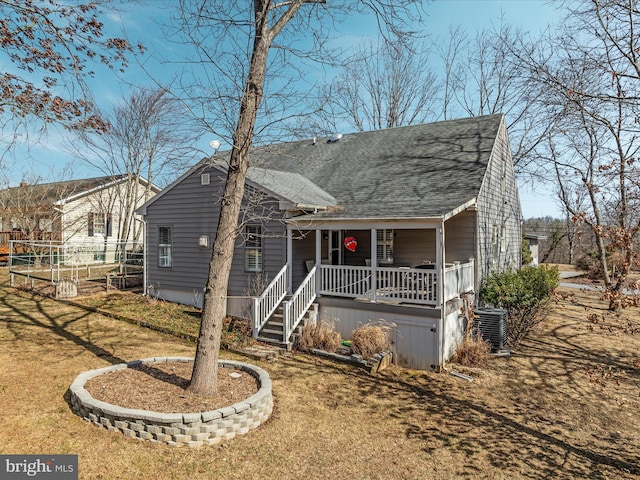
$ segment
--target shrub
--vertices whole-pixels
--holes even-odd
[[[334,326],[322,321],[315,324],[309,324],[304,327],[301,335],[298,340],[297,348],[302,351],[309,351],[312,349],[318,349],[333,352],[341,343],[341,337],[340,333],[336,331]]]
[[[390,326],[367,324],[353,331],[351,339],[351,349],[353,353],[361,355],[364,359],[368,359],[379,352],[389,349],[390,345],[390,341],[389,332]]]
[[[483,340],[480,334],[472,334],[469,328],[461,343],[457,345],[456,349],[455,358],[456,363],[464,366],[473,367],[482,367],[491,356],[491,346],[490,342]]]
[[[543,265],[538,267],[528,266],[519,270],[493,274],[485,280],[480,292],[480,298],[484,303],[507,310],[508,314],[507,325],[507,342],[509,346],[514,347],[537,325],[543,321],[553,293],[559,282],[559,273],[557,267],[548,267]]]
[[[521,247],[521,259],[522,265],[530,265],[533,261],[533,256],[530,247],[530,243],[528,239],[523,237]]]

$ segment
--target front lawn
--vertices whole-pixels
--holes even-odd
[[[0,290],[0,449],[3,454],[78,454],[80,479],[284,479],[564,479],[587,478],[612,479],[640,478],[640,340],[629,325],[637,325],[639,310],[625,312],[625,319],[602,317],[605,312],[593,293],[577,291],[577,297],[559,299],[552,316],[509,358],[493,358],[486,369],[465,369],[449,363],[448,368],[472,376],[472,382],[447,374],[390,368],[373,377],[358,369],[302,354],[287,354],[268,362],[249,360],[270,372],[276,406],[270,420],[255,431],[217,446],[179,449],[135,441],[88,424],[72,413],[66,401],[68,387],[79,373],[115,363],[159,355],[194,355],[193,342],[1,285]],[[126,296],[109,295],[97,301],[100,307],[145,322],[155,319],[161,326],[194,333],[198,319],[185,307]],[[222,351],[222,357],[248,360]]]

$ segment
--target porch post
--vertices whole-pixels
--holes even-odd
[[[445,280],[444,275],[444,225],[442,224],[436,228],[436,270],[437,274],[436,303],[440,308],[443,308],[442,302],[444,293],[444,284]]]
[[[371,236],[370,240],[371,244],[371,251],[370,255],[371,259],[371,298],[371,302],[376,303],[377,278],[377,229],[372,227],[371,232]]]
[[[322,283],[322,273],[320,265],[321,265],[321,258],[322,234],[321,229],[316,229],[315,234],[316,232],[315,239],[316,246],[315,259],[315,267],[317,268],[316,273],[316,292],[320,292]]]
[[[287,292],[291,293],[293,292],[292,285],[292,268],[293,260],[292,253],[293,241],[292,230],[290,224],[287,227],[287,272],[287,287],[286,285]]]

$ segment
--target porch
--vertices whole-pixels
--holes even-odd
[[[350,299],[360,305],[385,305],[391,308],[411,306],[431,310],[428,316],[442,318],[445,306],[449,301],[475,289],[475,277],[474,244],[472,230],[475,220],[474,212],[463,212],[449,219],[424,219],[396,221],[363,221],[307,223],[302,231],[293,219],[287,229],[286,264],[259,298],[253,298],[254,337],[258,338],[269,321],[268,330],[281,332],[282,344],[289,345],[291,336],[318,297]],[[445,229],[450,240],[445,241]]]
[[[289,294],[287,283],[289,268],[286,264],[261,296],[253,299],[253,328],[255,337],[260,339],[260,332],[269,322],[277,324],[282,336],[280,343],[288,345],[292,334],[298,326],[318,297],[339,297],[367,303],[401,307],[414,306],[436,310],[441,310],[448,301],[458,298],[464,293],[474,290],[474,260],[464,263],[445,264],[441,271],[436,264],[420,265],[414,268],[406,267],[389,267],[334,265],[318,264],[313,266],[305,279],[293,294]],[[276,321],[271,318],[278,311]]]

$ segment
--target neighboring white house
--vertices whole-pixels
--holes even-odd
[[[131,180],[127,174],[95,178],[29,185],[24,182],[17,187],[0,190],[0,244],[5,250],[11,240],[48,241],[66,244],[103,244],[126,240],[132,241],[137,239],[141,243],[143,230],[139,221],[135,221],[137,208],[160,191],[158,187],[149,184],[145,179]]]

